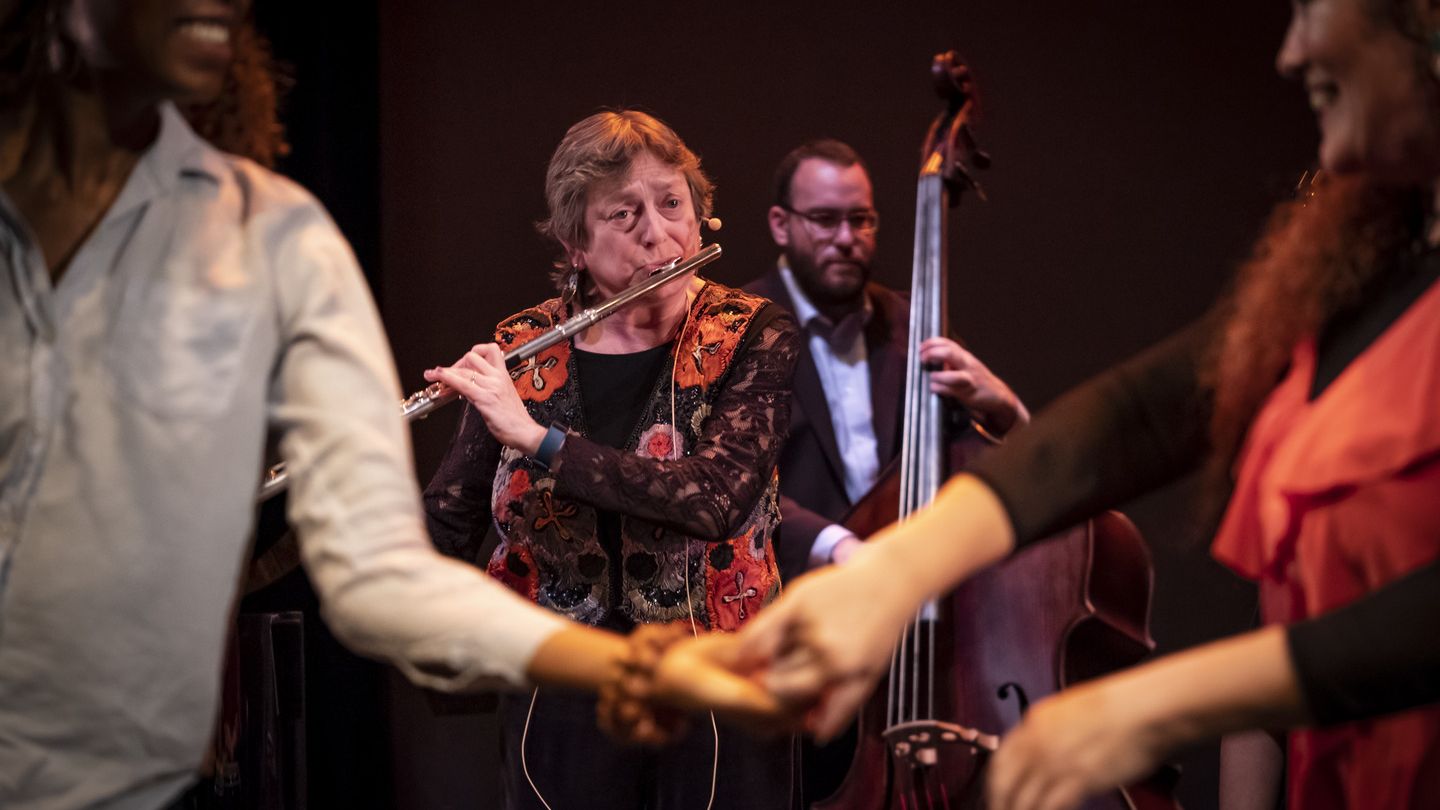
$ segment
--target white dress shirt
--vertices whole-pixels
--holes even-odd
[[[782,256],[779,265],[780,276],[792,300],[796,317],[802,326],[823,388],[844,470],[844,482],[847,495],[852,503],[858,501],[874,484],[879,472],[879,451],[874,429],[868,358],[864,337],[864,329],[873,313],[873,305],[865,295],[862,308],[845,316],[836,324],[820,313],[795,281],[792,271]],[[827,564],[836,545],[852,533],[840,525],[830,525],[817,535],[809,554],[811,568]]]
[[[225,636],[249,537],[268,430],[293,474],[288,511],[330,626],[352,649],[394,662],[418,683],[447,691],[521,681],[539,643],[563,625],[555,615],[524,602],[474,568],[437,555],[425,534],[392,355],[352,252],[321,206],[296,185],[247,161],[222,154],[197,137],[168,104],[155,142],[139,160],[121,193],[54,285],[29,227],[0,192],[0,765],[0,808],[23,810],[93,807],[154,810],[192,781],[214,722]]]

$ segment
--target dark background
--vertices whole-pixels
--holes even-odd
[[[1175,329],[1207,307],[1254,238],[1270,205],[1287,191],[1314,154],[1313,127],[1300,90],[1275,76],[1273,62],[1289,9],[1281,0],[1172,3],[1135,0],[771,4],[567,4],[368,0],[338,4],[259,1],[256,16],[296,81],[284,108],[294,152],[280,167],[320,195],[352,242],[375,289],[406,388],[419,388],[422,368],[451,361],[504,315],[550,295],[545,276],[553,253],[531,226],[543,213],[543,174],[549,154],[570,124],[601,107],[640,106],[667,121],[689,142],[715,180],[725,256],[708,275],[735,285],[762,273],[775,258],[764,220],[775,162],[804,138],[826,135],[847,140],[867,158],[884,218],[876,275],[886,284],[908,287],[914,179],[920,139],[938,107],[926,73],[932,53],[956,47],[975,69],[984,107],[976,132],[995,162],[985,181],[990,202],[967,198],[951,223],[951,325],[1035,410],[1096,371]],[[434,706],[378,668],[351,662],[312,670],[311,747],[312,807],[486,807],[499,791],[487,716],[462,710],[436,719]],[[1209,526],[1197,517],[1188,483],[1130,505],[1157,558],[1153,629],[1163,651],[1179,649],[1243,626],[1254,616],[1252,594],[1205,555]],[[456,414],[440,414],[414,429],[418,474],[428,480],[449,438]],[[1182,795],[1191,809],[1215,805],[1213,748],[1187,758]]]

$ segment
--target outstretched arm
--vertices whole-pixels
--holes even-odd
[[[527,603],[473,567],[439,555],[425,534],[407,431],[399,412],[400,388],[380,321],[349,247],[318,206],[312,203],[256,223],[270,249],[283,340],[268,397],[271,423],[281,436],[280,451],[292,474],[288,516],[298,532],[302,560],[320,596],[323,614],[337,637],[356,652],[393,662],[415,682],[446,692],[524,683],[534,652],[567,623],[554,614]]]
[[[801,577],[741,632],[745,668],[769,668],[766,685],[786,702],[797,703],[825,694],[825,705],[813,717],[811,729],[822,740],[840,731],[868,694],[881,673],[896,638],[921,604],[932,596],[951,587],[964,576],[1004,557],[1014,545],[1009,523],[1001,503],[985,485],[973,476],[963,475],[946,484],[933,506],[871,537],[846,565],[827,568]]]
[[[755,663],[771,666],[770,685],[789,700],[826,693],[826,706],[816,716],[815,731],[822,736],[836,732],[860,704],[877,678],[895,638],[925,600],[951,589],[977,571],[1007,556],[1018,543],[1040,538],[1196,466],[1205,448],[1202,405],[1196,371],[1210,328],[1204,322],[1069,393],[980,462],[973,473],[958,476],[943,487],[930,507],[871,538],[846,567],[812,573],[796,582],[746,630]]]
[[[1070,688],[1033,706],[1020,725],[1005,737],[991,764],[987,786],[989,806],[1026,810],[1069,810],[1094,794],[1143,779],[1180,748],[1238,730],[1291,726],[1306,721],[1308,714],[1287,644],[1285,627],[1272,626],[1190,650]]]

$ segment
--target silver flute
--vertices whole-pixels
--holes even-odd
[[[688,259],[677,259],[657,269],[651,276],[596,306],[585,309],[536,338],[506,353],[503,358],[507,367],[512,367],[529,359],[585,330],[641,297],[714,261],[723,253],[720,244],[710,244]],[[424,419],[433,411],[460,398],[460,394],[442,383],[436,382],[411,395],[401,402],[401,414],[408,421]],[[262,481],[257,496],[257,502],[263,502],[283,492],[288,487],[288,473],[285,462],[281,462],[269,468]]]

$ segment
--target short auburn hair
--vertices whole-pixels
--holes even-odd
[[[584,218],[589,192],[595,185],[623,177],[629,170],[637,155],[645,153],[678,170],[684,175],[690,190],[697,220],[708,217],[712,211],[714,184],[701,168],[700,160],[668,125],[648,114],[637,110],[624,109],[594,113],[570,127],[551,158],[547,169],[545,190],[549,217],[537,224],[538,231],[559,243],[562,248],[582,249],[588,246],[589,237]],[[563,254],[555,267],[563,269],[569,265]]]

